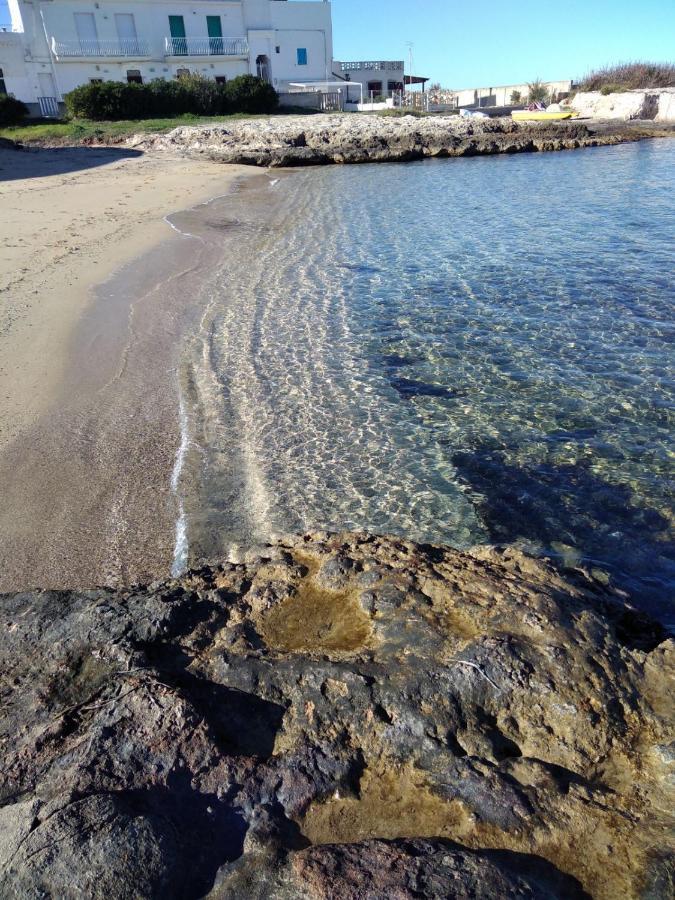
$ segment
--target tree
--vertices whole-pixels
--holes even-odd
[[[518,105],[522,103],[522,95],[520,91],[514,89],[510,96],[510,105]]]
[[[531,83],[528,83],[528,103],[545,103],[548,97],[548,93],[545,85],[541,81],[540,79],[537,79]]]

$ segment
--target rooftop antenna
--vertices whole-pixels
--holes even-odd
[[[412,79],[413,70],[413,51],[414,43],[410,41],[405,42],[408,49],[409,65],[409,78]],[[412,80],[410,80],[409,83],[410,88],[412,91]],[[405,72],[404,74],[404,90],[405,88]]]

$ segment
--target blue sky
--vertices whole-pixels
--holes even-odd
[[[473,87],[525,82],[540,77],[545,80],[581,77],[592,67],[613,62],[640,59],[675,62],[675,0],[526,0],[365,0],[333,0],[334,49],[337,59],[407,59],[406,41],[413,41],[414,74],[425,75],[449,88]]]
[[[544,0],[366,0],[333,0],[334,46],[337,59],[407,59],[406,41],[412,41],[415,74],[425,75],[449,88],[488,86],[534,80],[537,76],[545,80],[582,76],[595,65],[635,59],[675,62],[675,0],[567,0],[563,3]],[[0,23],[10,21],[5,2],[0,0]]]

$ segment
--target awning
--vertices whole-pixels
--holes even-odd
[[[405,85],[414,85],[421,84],[424,91],[424,86],[430,79],[426,77],[410,75],[404,75],[404,81]]]

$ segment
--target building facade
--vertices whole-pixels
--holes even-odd
[[[335,61],[333,68],[335,74],[346,81],[362,85],[364,100],[379,98],[388,98],[404,89],[404,61],[351,61],[345,62]]]
[[[127,81],[146,82],[157,78],[172,79],[191,72],[222,82],[247,72],[265,78],[281,93],[292,82],[326,79],[332,75],[332,43],[331,6],[327,0],[195,0],[191,2],[167,0],[8,0],[13,33],[0,33],[0,65],[5,90],[44,114],[63,100],[63,95],[79,85],[93,81]]]

